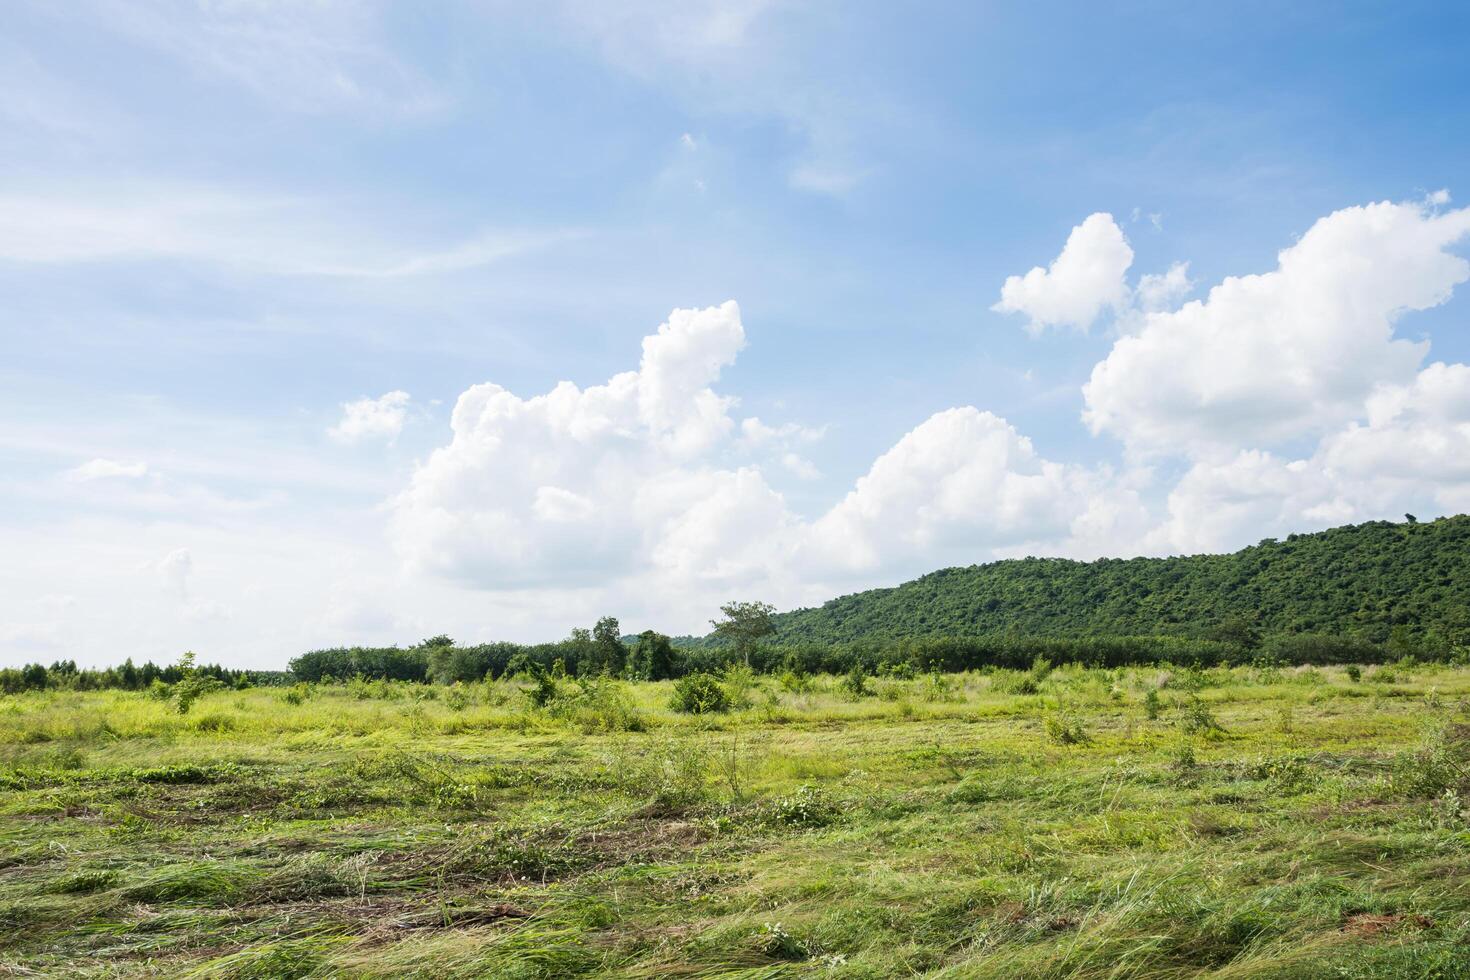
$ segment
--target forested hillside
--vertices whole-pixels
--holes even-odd
[[[941,570],[895,588],[873,590],[834,599],[819,607],[775,616],[775,643],[840,643],[863,639],[1021,635],[1058,637],[1172,635],[1237,639],[1235,634],[1333,633],[1382,643],[1394,637],[1470,644],[1470,517],[1460,516],[1423,523],[1374,522],[1268,541],[1232,554],[1164,558],[1106,559],[1090,562],[1032,558]]]

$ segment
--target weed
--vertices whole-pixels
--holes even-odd
[[[1045,736],[1048,742],[1058,745],[1078,745],[1090,742],[1090,737],[1078,719],[1062,713],[1053,713],[1046,716],[1043,723]]]
[[[798,827],[818,827],[833,822],[840,809],[830,796],[818,787],[803,784],[792,793],[770,800],[762,810],[766,821],[775,824]]]
[[[796,938],[783,928],[780,922],[763,924],[756,937],[757,948],[762,954],[773,959],[791,961],[801,961],[811,958],[811,951],[805,942]]]

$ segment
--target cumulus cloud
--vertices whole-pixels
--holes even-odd
[[[1216,552],[1244,545],[1265,537],[1345,523],[1359,517],[1358,507],[1340,492],[1338,481],[1311,460],[1288,460],[1260,450],[1246,450],[1226,459],[1198,463],[1191,467],[1168,494],[1166,519],[1148,536],[1148,551],[1195,553]]]
[[[1426,367],[1408,385],[1379,388],[1368,401],[1366,422],[1354,422],[1324,440],[1318,453],[1323,467],[1356,486],[1375,491],[1374,501],[1430,496],[1440,508],[1453,511],[1470,510],[1470,365],[1438,363]]]
[[[144,462],[125,462],[103,458],[95,458],[65,472],[62,476],[70,482],[88,482],[99,480],[119,478],[124,479],[138,479],[148,474],[148,465]]]
[[[746,342],[738,307],[732,302],[702,310],[677,310],[644,344],[639,367],[586,390],[565,381],[543,395],[524,399],[495,384],[480,384],[462,394],[451,418],[452,440],[423,463],[394,505],[393,539],[411,565],[474,586],[503,590],[641,580],[684,591],[715,584],[770,583],[801,573],[808,582],[840,580],[945,555],[968,561],[993,557],[1002,548],[1062,538],[1070,548],[1106,537],[1137,504],[1091,470],[1047,462],[1004,420],[971,407],[939,413],[901,439],[834,509],[813,522],[794,515],[758,465],[722,465],[731,449],[774,448],[771,463],[807,480],[820,475],[790,444],[817,438],[821,430],[745,418],[737,428],[729,413],[735,401],[712,387]]]
[[[693,551],[709,552],[730,533],[753,512],[780,513],[780,500],[753,470],[732,472],[715,469],[702,459],[735,430],[730,400],[710,387],[746,342],[738,306],[729,302],[703,310],[677,310],[643,344],[639,367],[586,390],[565,381],[543,395],[524,399],[493,383],[478,384],[461,395],[451,417],[452,442],[434,452],[395,503],[394,538],[399,548],[415,565],[473,584],[510,587],[549,581],[591,581],[651,563],[669,568],[686,565]]]
[[[1166,518],[1148,539],[1153,550],[1199,552],[1229,549],[1263,536],[1310,530],[1370,519],[1392,519],[1407,511],[1460,513],[1470,510],[1470,365],[1435,363],[1421,372],[1408,385],[1379,387],[1364,406],[1366,421],[1354,421],[1324,437],[1309,454],[1295,460],[1261,449],[1242,450],[1230,456],[1196,462],[1168,493]]]
[[[1120,309],[1126,305],[1130,293],[1124,277],[1133,260],[1133,251],[1111,214],[1099,212],[1091,215],[1072,230],[1062,251],[1048,268],[1035,267],[1023,276],[1009,276],[1003,285],[1000,300],[991,308],[997,312],[1025,314],[1029,319],[1028,329],[1037,334],[1049,326],[1070,326],[1086,331],[1106,308]]]
[[[1446,250],[1470,232],[1470,209],[1436,214],[1418,204],[1381,203],[1342,210],[1319,220],[1296,244],[1280,252],[1278,268],[1264,274],[1225,278],[1204,300],[1187,303],[1177,310],[1149,312],[1138,329],[1119,339],[1084,387],[1085,419],[1094,432],[1116,435],[1132,449],[1202,456],[1246,448],[1268,448],[1299,437],[1325,434],[1362,414],[1367,399],[1379,385],[1404,385],[1413,379],[1428,345],[1394,337],[1395,324],[1406,311],[1427,309],[1446,301],[1453,287],[1470,277],[1470,263]]]
[[[939,560],[973,561],[1027,542],[1046,542],[1049,550],[1088,551],[1086,539],[1109,536],[1138,507],[1130,491],[1110,483],[1105,474],[1045,460],[1037,454],[1031,442],[1001,417],[968,406],[940,412],[920,424],[877,460],[846,497],[814,525],[810,547],[824,565],[869,571],[891,564],[933,563]]]
[[[406,420],[410,397],[408,393],[400,390],[393,390],[375,399],[367,397],[342,404],[343,414],[339,422],[328,429],[328,435],[336,441],[347,444],[353,444],[376,439],[380,439],[392,444],[401,432]]]

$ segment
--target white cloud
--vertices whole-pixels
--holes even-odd
[[[729,440],[736,426],[728,413],[732,401],[710,388],[746,341],[737,305],[730,302],[703,310],[677,310],[643,343],[640,367],[585,390],[565,381],[545,394],[524,400],[496,384],[478,384],[461,395],[451,416],[452,441],[422,464],[395,505],[394,538],[401,552],[417,566],[463,581],[505,587],[556,580],[592,581],[637,567],[682,565],[694,544],[721,533],[695,523],[724,520],[742,507],[731,495],[745,492],[769,505],[773,497],[755,470],[731,472],[712,469],[704,460],[713,448]]]
[[[204,263],[266,275],[359,279],[392,279],[449,274],[482,267],[581,236],[579,230],[529,231],[481,230],[460,241],[412,243],[385,240],[380,228],[369,228],[316,202],[233,189],[204,186],[129,183],[58,187],[44,183],[0,195],[0,260],[47,264],[161,260]]]
[[[1114,434],[1135,450],[1207,455],[1243,448],[1268,448],[1295,438],[1324,434],[1361,415],[1368,395],[1379,385],[1402,385],[1413,379],[1427,345],[1393,337],[1401,314],[1438,305],[1470,274],[1470,263],[1445,250],[1470,232],[1470,209],[1435,215],[1418,205],[1381,203],[1341,210],[1318,221],[1298,243],[1280,252],[1278,269],[1264,274],[1226,278],[1203,301],[1189,302],[1178,310],[1149,312],[1138,329],[1119,339],[1084,387],[1085,417],[1093,432]]]
[[[826,427],[810,427],[795,423],[786,423],[776,426],[768,425],[758,417],[752,416],[742,420],[740,429],[741,433],[741,442],[747,447],[755,450],[772,447],[786,447],[794,445],[815,442],[825,435]]]
[[[397,549],[414,567],[483,589],[508,590],[550,586],[654,583],[671,604],[718,584],[755,583],[766,589],[789,588],[799,567],[808,588],[861,575],[888,574],[941,558],[977,561],[1030,542],[1090,552],[1136,516],[1136,496],[1104,472],[1047,462],[1003,420],[970,407],[939,413],[908,434],[828,513],[813,523],[793,515],[758,466],[724,467],[720,462],[731,449],[775,449],[771,461],[802,479],[820,475],[790,445],[816,438],[821,431],[746,418],[737,429],[727,412],[734,401],[711,388],[744,344],[744,330],[734,302],[700,311],[678,310],[644,344],[640,367],[585,390],[567,382],[528,400],[493,384],[476,385],[461,396],[452,416],[452,442],[432,454],[394,504],[393,536]]]
[[[340,421],[328,430],[329,436],[338,442],[353,444],[375,439],[380,439],[392,444],[401,432],[406,420],[410,397],[408,393],[400,390],[393,390],[375,399],[367,397],[342,404],[343,415]]]
[[[96,480],[113,478],[136,479],[145,476],[148,472],[148,465],[144,462],[124,462],[103,458],[95,458],[63,473],[63,477],[70,482],[88,482]]]
[[[1164,274],[1146,274],[1140,277],[1135,297],[1138,307],[1144,312],[1153,312],[1171,310],[1192,290],[1194,283],[1188,276],[1189,262],[1174,262]]]
[[[1007,548],[1045,541],[1047,551],[1089,552],[1093,542],[1109,539],[1138,508],[1130,490],[1112,484],[1109,475],[1045,460],[1036,453],[1032,443],[1001,418],[970,406],[940,412],[919,425],[876,461],[845,498],[814,524],[811,548],[821,564],[865,570],[983,560]]]
[[[1166,520],[1150,534],[1147,550],[1190,553],[1219,552],[1270,536],[1349,522],[1360,514],[1352,502],[1339,494],[1335,479],[1307,460],[1289,461],[1260,450],[1247,450],[1227,459],[1198,463],[1189,469],[1168,495]]]
[[[1037,334],[1049,326],[1071,326],[1085,331],[1106,308],[1121,309],[1130,298],[1125,275],[1133,260],[1133,252],[1111,215],[1099,212],[1091,215],[1072,230],[1062,251],[1048,268],[1035,267],[1023,276],[1009,276],[1003,285],[1000,300],[991,309],[1004,313],[1022,313],[1030,318],[1028,329]]]
[[[1319,453],[1321,465],[1355,487],[1376,490],[1376,502],[1431,497],[1444,511],[1470,510],[1470,365],[1438,363],[1428,366],[1408,385],[1378,389],[1367,404],[1367,423],[1354,422],[1324,440]]]

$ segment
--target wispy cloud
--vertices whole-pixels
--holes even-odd
[[[241,87],[283,109],[306,113],[362,111],[403,116],[435,112],[447,105],[447,97],[426,75],[393,53],[385,5],[357,0],[315,0],[309,3],[280,3],[258,0],[174,2],[170,0],[94,0],[90,3],[55,5],[56,14],[78,17],[182,62],[199,75]]]
[[[79,483],[114,478],[136,479],[145,476],[148,472],[148,465],[143,462],[124,462],[103,458],[95,458],[65,472],[62,476],[69,482]]]
[[[377,229],[341,216],[350,209],[304,199],[186,184],[143,183],[70,188],[34,187],[24,192],[0,193],[0,260],[37,263],[163,260],[217,264],[260,274],[349,278],[390,278],[453,273],[489,265],[524,252],[544,248],[583,234],[574,230],[528,231],[480,230],[459,241],[426,243],[389,240]]]

